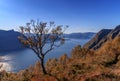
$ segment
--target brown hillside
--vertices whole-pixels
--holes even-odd
[[[84,45],[83,47],[89,49],[94,49],[94,50],[98,49],[106,42],[117,37],[118,36],[119,36],[120,29],[120,25],[118,26],[114,29],[104,29],[97,33],[96,36],[92,38],[89,42]]]

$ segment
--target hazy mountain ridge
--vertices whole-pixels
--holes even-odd
[[[93,49],[95,50],[101,47],[103,44],[109,40],[111,40],[119,36],[120,29],[120,25],[119,25],[114,29],[103,29],[96,34],[90,41],[83,46],[84,48]]]
[[[86,32],[84,33],[77,33],[65,34],[64,36],[67,38],[80,39],[90,39],[97,33],[91,32]]]
[[[4,31],[6,30],[0,30],[0,52],[13,51],[17,50],[24,49],[23,45],[19,42],[18,37],[18,36],[22,35],[18,32],[13,30]],[[80,39],[90,39],[96,34],[92,32],[87,32],[85,33],[77,33],[67,34],[63,35],[67,38]]]

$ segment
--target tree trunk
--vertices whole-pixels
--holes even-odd
[[[41,65],[43,73],[43,74],[47,74],[44,64],[44,59],[40,59],[41,61]]]

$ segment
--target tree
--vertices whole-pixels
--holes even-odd
[[[64,44],[63,32],[65,31],[68,26],[65,26],[64,29],[64,31],[62,27],[64,26],[60,25],[56,26],[53,21],[52,23],[51,21],[48,25],[46,22],[39,22],[39,21],[38,19],[36,23],[34,20],[32,20],[28,23],[26,23],[26,26],[20,26],[20,30],[22,34],[22,35],[18,37],[18,38],[22,44],[23,44],[27,47],[33,50],[38,57],[40,59],[41,63],[42,70],[44,74],[47,74],[44,64],[44,59],[46,55],[56,47],[58,47],[62,45],[63,44]],[[47,46],[47,50],[46,48]]]

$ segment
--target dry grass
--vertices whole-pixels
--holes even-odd
[[[25,70],[23,70],[17,73],[7,73],[6,71],[2,71],[0,74],[0,81],[120,81],[120,55],[119,57],[120,51],[120,38],[115,38],[115,39],[104,44],[100,49],[96,51],[90,50],[83,48],[79,47],[81,46],[76,46],[72,51],[71,57],[67,58],[69,57],[65,54],[58,59],[49,59],[47,63],[46,62],[46,67],[48,74],[49,75],[43,75],[41,70],[40,63],[41,62],[37,62],[35,66],[32,66]],[[116,61],[116,55],[118,55]]]

